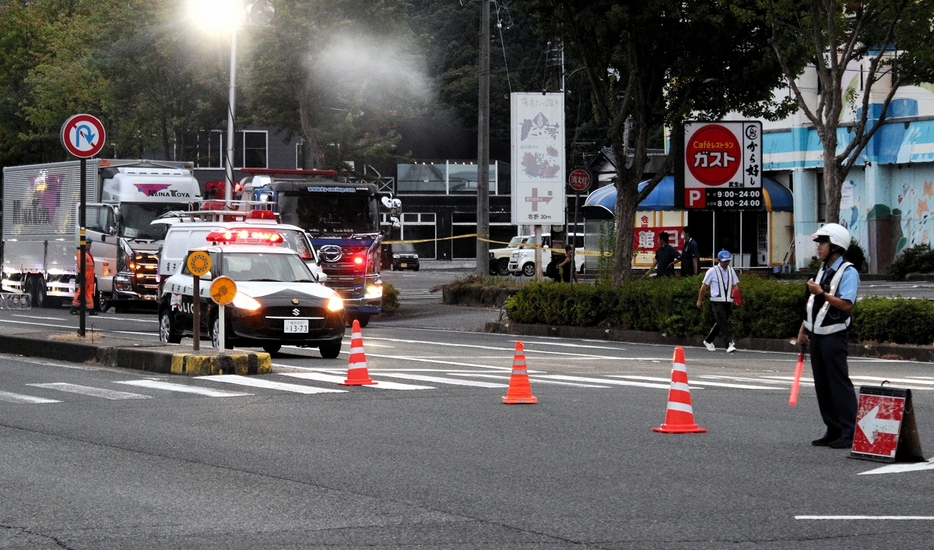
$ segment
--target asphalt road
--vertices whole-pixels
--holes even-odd
[[[514,337],[478,332],[481,323],[498,316],[496,309],[448,307],[430,290],[445,275],[402,272],[393,282],[405,297],[398,317],[374,320],[363,332],[368,371],[376,386],[339,386],[348,369],[347,343],[339,359],[322,359],[316,350],[289,349],[274,360],[274,374],[251,377],[175,377],[9,356],[0,357],[0,430],[4,459],[0,463],[0,548],[58,549],[177,548],[475,548],[480,549],[925,548],[934,530],[933,463],[887,465],[847,458],[848,452],[810,446],[823,431],[807,372],[797,407],[787,405],[795,354],[759,352],[711,353],[701,348],[685,348],[695,420],[707,433],[672,435],[651,431],[665,421],[673,350],[666,346],[531,337],[522,339],[536,405],[503,405],[516,355]],[[934,442],[934,364],[859,358],[849,362],[856,385],[876,385],[887,378],[892,386],[911,388],[922,449]],[[98,329],[155,338],[156,324],[152,314],[107,314],[90,319]],[[54,327],[78,325],[66,310],[0,311],[0,322]]]

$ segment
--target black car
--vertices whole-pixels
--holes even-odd
[[[419,271],[419,257],[412,243],[392,243],[383,245],[383,256],[382,263],[385,269],[387,267],[391,270],[395,270],[410,269],[415,271]]]
[[[345,331],[343,302],[334,290],[316,282],[307,265],[297,253],[288,249],[269,246],[250,246],[240,245],[207,247],[199,249],[208,252],[212,261],[211,271],[200,279],[200,306],[201,334],[209,335],[215,347],[220,347],[219,308],[210,297],[209,290],[213,278],[227,276],[237,284],[235,298],[225,309],[224,349],[235,346],[260,346],[269,353],[277,353],[283,344],[319,348],[323,358],[337,358]],[[193,336],[193,276],[188,269],[187,262],[182,262],[177,272],[165,281],[159,303],[159,332],[162,342],[179,343],[183,336]]]

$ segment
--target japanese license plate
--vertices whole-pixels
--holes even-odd
[[[407,268],[408,266],[408,264],[406,263],[400,263],[400,267],[403,268]]]
[[[308,320],[301,320],[285,319],[284,322],[284,333],[308,333]]]

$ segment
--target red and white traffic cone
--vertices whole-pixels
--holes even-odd
[[[683,350],[681,346],[676,346],[674,353],[670,387],[665,422],[660,426],[652,429],[657,432],[664,433],[707,433],[706,429],[700,427],[695,423]]]
[[[360,325],[358,320],[354,319],[352,327],[352,334],[351,345],[347,378],[341,385],[355,386],[364,385],[373,385],[378,384],[369,378]]]

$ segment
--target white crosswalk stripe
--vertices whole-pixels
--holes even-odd
[[[193,377],[186,384],[171,382],[157,377],[114,381],[112,383],[160,392],[173,392],[205,397],[243,397],[255,395],[247,390],[237,391],[208,386],[219,384],[307,395],[375,390],[411,391],[436,389],[440,386],[455,386],[496,389],[507,388],[511,379],[511,371],[491,372],[484,370],[459,370],[455,369],[410,369],[369,371],[370,376],[377,384],[348,388],[341,386],[347,375],[340,369],[318,368],[275,373],[257,376],[223,375]],[[551,374],[529,371],[529,378],[532,384],[601,389],[628,387],[668,390],[672,384],[668,377],[624,374],[609,374],[590,376]],[[792,381],[790,376],[765,375],[759,376],[699,375],[691,379],[691,389],[719,389],[786,391]],[[164,394],[147,395],[60,382],[25,384],[32,387],[112,400],[147,399]],[[23,404],[38,404],[61,403],[60,400],[5,391],[0,391],[0,402]],[[888,381],[923,390],[934,390],[934,379],[916,378],[893,378]],[[882,378],[853,376],[854,381],[881,382]],[[297,368],[286,365],[274,365],[282,369]],[[805,378],[802,383],[807,384],[813,381]],[[284,378],[295,382],[283,382]]]
[[[26,384],[31,386],[94,397],[98,397],[111,400],[144,399],[150,399],[151,396],[87,386],[65,383],[44,383],[42,384]]]
[[[166,382],[164,381],[147,379],[145,380],[139,380],[119,381],[115,383],[135,386],[176,392],[196,394],[211,397],[236,397],[253,395],[249,393],[228,391]]]
[[[44,404],[49,403],[60,403],[61,401],[13,393],[2,391],[0,391],[0,401],[16,403]]]
[[[288,373],[282,373],[283,375],[295,378],[340,384],[346,380],[346,376],[334,375],[316,372],[303,372],[299,373],[293,372]],[[374,385],[365,385],[361,387],[394,390],[417,390],[436,389],[432,386],[427,386],[410,384],[406,384],[389,381],[379,380],[373,380],[378,383]],[[373,373],[370,373],[371,380],[374,376]]]
[[[254,376],[228,375],[213,375],[197,377],[195,379],[234,384],[245,386],[276,390],[304,394],[331,393],[343,393],[348,390],[315,387],[304,385],[275,382],[268,379]]]

